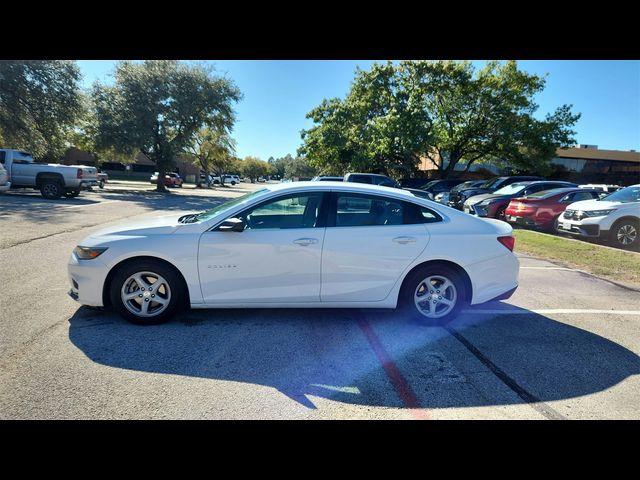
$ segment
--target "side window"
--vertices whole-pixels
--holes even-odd
[[[594,198],[594,197],[591,192],[577,192],[575,193],[570,195],[571,202],[575,202],[585,200],[590,200]]]
[[[336,215],[336,220],[335,224],[337,227],[360,226],[398,225],[403,224],[403,201],[382,197],[357,194],[337,194]]]
[[[428,208],[413,204],[404,202],[404,224],[412,224],[433,223],[442,221],[442,217],[434,211]]]
[[[278,229],[301,228],[311,228],[316,227],[318,220],[318,215],[322,198],[322,193],[312,193],[314,194],[290,195],[265,202],[241,213],[237,217],[242,219],[246,224],[245,229]]]
[[[361,183],[372,184],[372,181],[371,177],[362,175],[353,175],[348,179],[351,181],[357,183]]]

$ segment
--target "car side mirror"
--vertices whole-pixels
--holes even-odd
[[[238,218],[229,218],[220,224],[216,229],[218,231],[227,232],[231,231],[236,232],[240,232],[244,231],[245,227],[245,222]]]

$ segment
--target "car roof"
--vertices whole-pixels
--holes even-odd
[[[545,193],[545,196],[540,196],[537,198],[546,198],[550,196],[575,192],[593,192],[598,193],[598,191],[594,189],[587,188],[569,187],[563,188],[558,188],[546,190],[537,193]]]
[[[281,192],[301,190],[319,190],[350,191],[352,192],[391,195],[405,197],[409,200],[415,200],[416,196],[409,192],[401,189],[376,185],[348,182],[327,181],[323,182],[311,181],[303,181],[299,182],[294,182],[274,184],[264,187],[273,192]]]

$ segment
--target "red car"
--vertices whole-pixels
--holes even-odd
[[[557,228],[558,218],[564,211],[568,205],[574,202],[599,198],[599,193],[597,190],[580,188],[557,188],[559,189],[548,190],[536,193],[523,197],[512,199],[509,204],[505,212],[507,222],[550,231],[555,231]]]

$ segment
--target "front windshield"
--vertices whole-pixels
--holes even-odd
[[[485,182],[482,186],[482,188],[491,188],[499,182],[503,180],[501,179],[503,178],[498,177],[491,179],[490,179]]]
[[[611,201],[625,203],[637,202],[640,201],[640,185],[636,185],[619,190],[608,195],[600,199],[604,201]]]
[[[221,213],[234,207],[241,204],[246,203],[254,198],[262,195],[269,191],[266,187],[253,192],[248,193],[237,198],[221,204],[211,209],[201,213],[196,216],[195,219],[197,221],[206,221]]]
[[[494,194],[499,195],[508,195],[517,194],[526,188],[526,184],[518,183],[514,183],[509,185],[508,185],[499,189],[494,192]]]
[[[418,188],[423,190],[428,188],[435,184],[438,181],[436,180],[432,181],[431,181],[425,184]]]

